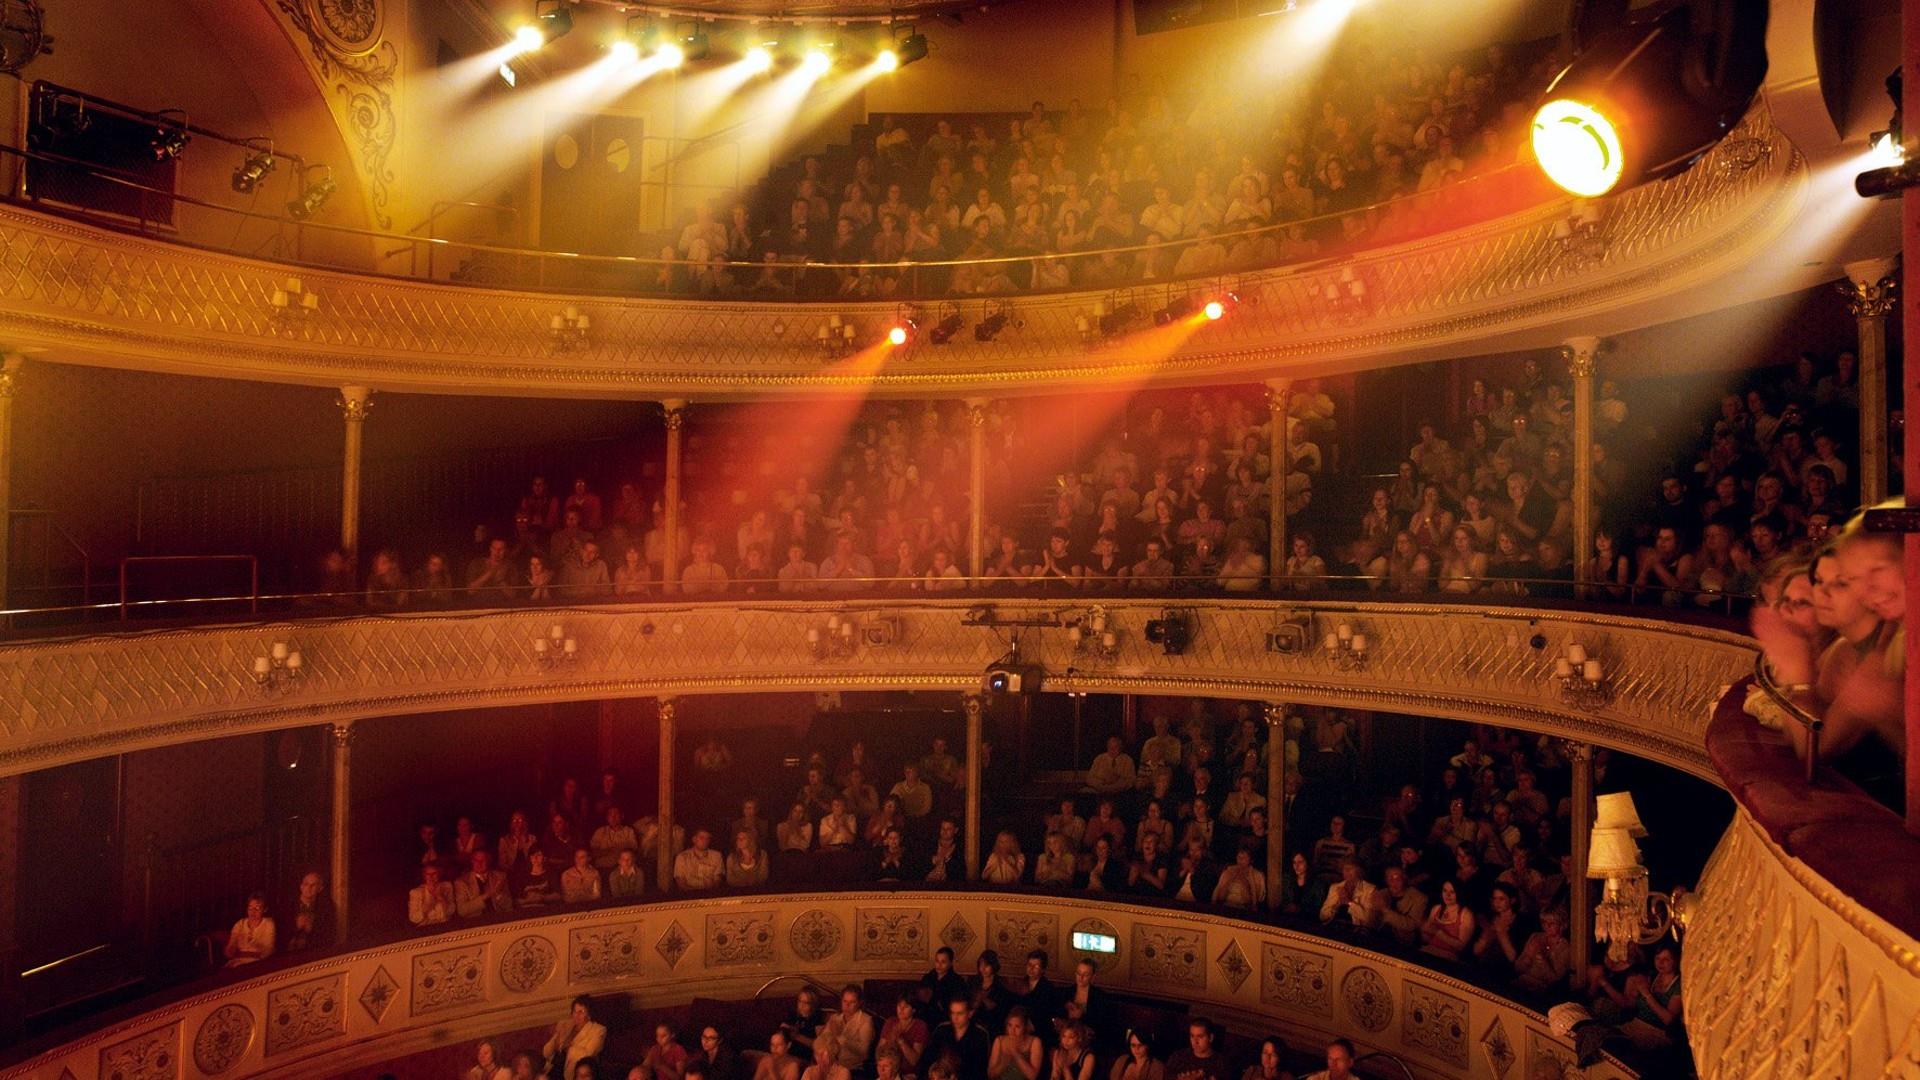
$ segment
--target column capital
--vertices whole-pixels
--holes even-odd
[[[349,721],[344,723],[337,723],[329,725],[329,731],[335,746],[341,749],[349,749],[354,741],[356,732],[353,723]]]
[[[1590,762],[1593,752],[1592,744],[1572,739],[1561,739],[1560,743],[1563,752],[1571,763]]]
[[[1292,378],[1273,378],[1265,381],[1265,394],[1269,412],[1285,412],[1291,392],[1293,383]]]
[[[987,412],[992,400],[982,397],[970,397],[962,400],[966,408],[969,425],[975,429],[980,429],[985,427],[987,419]]]
[[[662,407],[667,428],[671,431],[678,431],[684,426],[685,410],[688,404],[687,399],[663,399],[660,403]]]
[[[336,406],[341,409],[344,418],[348,423],[364,422],[373,405],[372,398],[376,392],[366,386],[342,386],[336,401]]]
[[[670,696],[662,696],[657,699],[657,707],[659,719],[671,723],[675,718],[677,710],[677,698]]]
[[[1598,356],[1602,349],[1603,343],[1600,337],[1587,335],[1568,338],[1563,343],[1563,356],[1567,359],[1570,373],[1576,379],[1592,378],[1595,373]]]
[[[17,373],[24,364],[25,357],[18,353],[7,353],[0,356],[0,399],[9,399],[15,396],[17,389]]]
[[[1287,704],[1282,702],[1266,702],[1263,706],[1263,720],[1271,729],[1283,729],[1287,718]]]
[[[1857,318],[1887,317],[1894,309],[1898,287],[1898,259],[1891,257],[1850,262],[1843,267],[1848,279],[1835,285],[1846,299],[1850,314]]]
[[[969,719],[975,718],[984,711],[986,697],[983,693],[962,693],[962,706]]]

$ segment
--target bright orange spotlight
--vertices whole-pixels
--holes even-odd
[[[770,50],[762,46],[756,46],[747,52],[744,58],[748,71],[754,73],[762,73],[770,70],[774,65],[774,56]]]
[[[1612,121],[1595,106],[1567,98],[1559,98],[1543,103],[1533,119],[1531,141],[1534,154],[1543,171],[1556,184],[1574,195],[1590,198],[1606,194],[1621,180],[1625,165],[1622,140]]]
[[[1211,300],[1206,303],[1203,309],[1204,316],[1211,321],[1216,321],[1223,317],[1226,312],[1226,306],[1219,300]]]
[[[530,25],[522,25],[515,31],[514,43],[518,50],[522,52],[530,51],[540,48],[545,42],[545,35],[537,27]]]
[[[908,341],[909,333],[906,327],[897,325],[888,330],[887,339],[892,346],[903,346]]]

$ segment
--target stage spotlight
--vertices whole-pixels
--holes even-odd
[[[232,191],[243,194],[252,193],[263,179],[275,168],[276,162],[271,148],[251,151],[242,163],[235,167],[231,180]]]
[[[540,28],[534,25],[521,25],[514,33],[514,43],[518,52],[532,51],[541,47],[545,42],[545,37]]]
[[[169,113],[179,113],[181,119],[178,124],[157,126],[149,142],[149,148],[154,161],[162,162],[178,157],[191,140],[191,135],[185,128],[185,114],[176,110],[163,110],[160,116]]]
[[[911,319],[901,319],[889,329],[886,336],[889,344],[896,347],[907,345],[917,327]]]
[[[906,36],[897,38],[891,51],[897,61],[896,67],[902,67],[926,58],[929,52],[928,42],[925,36],[916,32],[910,32]]]
[[[832,67],[833,61],[827,51],[819,47],[814,47],[807,51],[801,65],[803,71],[816,77],[823,75]]]
[[[654,63],[663,68],[671,69],[681,67],[688,57],[679,44],[669,43],[660,47],[653,55],[652,59]]]
[[[573,30],[573,14],[571,8],[571,0],[536,0],[535,26],[540,39],[535,47],[550,44]]]
[[[680,34],[678,46],[681,49],[683,60],[696,62],[707,58],[711,51],[711,42],[708,33],[696,23],[685,25]]]
[[[1164,655],[1175,656],[1183,654],[1192,641],[1192,627],[1186,616],[1179,612],[1170,609],[1162,613],[1162,618],[1146,621],[1144,635],[1148,642],[1161,646]]]
[[[935,345],[945,345],[960,331],[964,324],[964,317],[958,309],[954,307],[929,331],[929,341]]]
[[[771,50],[763,45],[753,46],[745,55],[744,61],[749,71],[755,73],[763,73],[768,71],[774,66],[774,56]]]
[[[1153,313],[1152,320],[1155,326],[1165,326],[1184,318],[1195,311],[1195,300],[1190,296],[1183,296],[1173,300]]]
[[[1237,296],[1229,291],[1218,295],[1208,300],[1202,307],[1202,314],[1210,321],[1218,321],[1237,307],[1239,303]]]
[[[298,195],[286,205],[288,213],[294,220],[305,220],[320,209],[337,188],[329,167],[322,165],[310,166],[300,174],[300,190]],[[318,180],[309,181],[306,173],[324,169],[324,174]]]
[[[1223,317],[1226,309],[1224,304],[1217,300],[1211,300],[1204,306],[1203,311],[1206,318],[1211,321],[1216,321]]]
[[[1589,197],[1679,173],[1713,147],[1742,118],[1766,74],[1767,5],[1726,0],[1688,0],[1629,13],[1628,0],[1605,0],[1585,5],[1577,36],[1585,47],[1549,87],[1532,123],[1532,145],[1540,166],[1552,181],[1576,196]]]
[[[875,55],[874,66],[881,73],[896,71],[900,65],[900,59],[898,53],[890,48],[884,48]]]
[[[1013,320],[1011,308],[1003,302],[994,306],[989,312],[975,327],[975,337],[977,341],[986,342],[993,340],[998,334],[1010,324],[1017,326],[1020,324]]]
[[[611,43],[608,47],[608,54],[623,65],[631,65],[637,63],[640,57],[640,47],[628,38],[621,38]]]

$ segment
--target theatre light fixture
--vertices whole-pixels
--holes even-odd
[[[549,627],[546,636],[533,638],[533,659],[537,665],[550,671],[572,663],[578,658],[578,640],[568,635],[564,626],[558,622]]]
[[[157,125],[150,139],[149,148],[155,162],[162,162],[176,158],[182,153],[192,137],[187,128],[188,120],[186,111],[179,109],[164,109],[154,115],[158,117],[178,116],[177,123],[162,123]]]
[[[1679,173],[1715,145],[1743,116],[1767,73],[1766,34],[1769,5],[1748,0],[1670,0],[1631,11],[1631,0],[1595,0],[1578,6],[1573,38],[1579,52],[1549,87],[1532,123],[1532,149],[1541,168],[1554,183],[1576,196],[1592,197]]]
[[[247,194],[255,191],[259,184],[277,165],[270,140],[253,140],[249,142],[264,142],[265,145],[250,150],[243,162],[234,169],[231,180],[231,188],[237,193]]]
[[[1647,870],[1642,864],[1636,839],[1648,835],[1629,792],[1598,795],[1588,849],[1587,877],[1604,881],[1602,897],[1594,909],[1594,940],[1606,944],[1608,958],[1617,965],[1625,965],[1632,947],[1649,945],[1661,940],[1671,931],[1677,939],[1685,932],[1694,909],[1693,894],[1677,890],[1672,894],[1649,891]]]
[[[298,172],[299,192],[287,205],[288,214],[295,220],[306,220],[320,209],[337,188],[329,166],[319,164],[305,167]]]
[[[267,653],[254,657],[250,676],[262,693],[271,694],[283,692],[291,688],[292,684],[305,675],[304,657],[297,646],[284,641],[275,641]]]

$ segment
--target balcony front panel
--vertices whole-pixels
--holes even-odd
[[[182,740],[386,715],[534,702],[709,693],[899,689],[977,691],[986,668],[1007,654],[1010,629],[967,624],[979,601],[819,601],[714,602],[322,619],[29,642],[0,647],[0,775]],[[1753,644],[1738,634],[1626,616],[1476,606],[1204,600],[1173,605],[1193,617],[1193,643],[1177,656],[1144,639],[1145,625],[1169,605],[1147,600],[1061,597],[994,602],[1000,619],[1049,620],[1102,603],[1119,640],[1113,660],[1076,650],[1064,628],[1019,628],[1021,659],[1046,669],[1045,690],[1259,699],[1419,713],[1561,734],[1628,751],[1712,779],[1702,738],[1719,689],[1751,671]],[[1552,676],[1554,659],[1575,641],[1610,671],[1605,701],[1566,701]],[[890,644],[858,644],[849,655],[818,655],[808,631],[824,636],[831,613],[882,629]],[[287,642],[303,653],[303,677],[261,687],[252,666],[276,642]],[[1318,643],[1343,622],[1372,641],[1364,667],[1342,667]],[[1271,652],[1268,636],[1287,611],[1309,615],[1302,652]],[[533,646],[557,624],[579,644],[572,662],[543,662]]]

